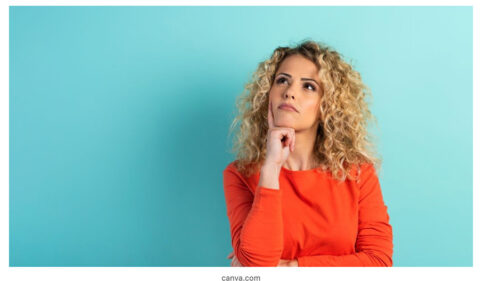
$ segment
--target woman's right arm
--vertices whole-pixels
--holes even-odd
[[[243,266],[277,266],[283,251],[283,240],[282,191],[279,187],[279,176],[281,167],[294,147],[295,141],[295,129],[275,126],[271,103],[269,103],[268,114],[267,151],[265,160],[261,168],[259,181],[253,195],[250,191],[248,185],[232,164],[227,167],[224,172],[224,189],[233,247],[236,257]]]
[[[258,186],[259,186],[272,189],[279,189],[279,180],[280,168],[279,168],[274,165],[270,165],[266,164],[261,167],[259,181]]]
[[[274,120],[274,116],[271,102],[269,102],[268,113],[268,127],[266,149],[266,158],[261,168],[258,186],[274,189],[279,189],[279,176],[281,168],[288,157],[291,151],[293,151],[295,146],[295,131],[293,128],[281,127],[276,127]]]
[[[239,262],[244,266],[277,266],[280,260],[283,249],[283,229],[282,206],[281,202],[282,194],[282,190],[259,185],[256,187],[254,195],[249,189],[247,184],[244,179],[236,169],[230,164],[223,172],[224,178],[224,190],[226,202],[227,214],[230,225],[232,247]],[[266,176],[271,171],[260,174]]]

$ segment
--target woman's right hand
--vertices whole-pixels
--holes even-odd
[[[275,166],[279,169],[283,166],[288,157],[290,152],[294,150],[295,146],[295,131],[293,128],[285,127],[276,127],[274,123],[274,119],[272,106],[272,102],[269,100],[268,119],[268,125],[269,127],[267,135],[267,150],[266,154],[265,165],[271,164]]]

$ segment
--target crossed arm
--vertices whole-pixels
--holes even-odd
[[[288,260],[280,259],[279,264],[278,262],[277,267],[298,267],[298,260],[296,259],[292,260]],[[231,266],[234,267],[243,267],[243,266],[238,260],[234,254],[234,252],[231,252],[227,257],[227,259],[232,259]]]

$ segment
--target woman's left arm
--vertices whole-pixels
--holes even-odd
[[[359,221],[357,238],[355,247],[357,251],[353,254],[336,256],[334,255],[323,255],[305,256],[297,257],[298,261],[298,266],[303,267],[310,266],[314,267],[327,266],[344,266],[348,267],[361,266],[372,266],[389,267],[393,266],[393,262],[392,258],[393,252],[393,240],[392,227],[389,222],[389,216],[387,211],[387,207],[384,203],[379,181],[374,167],[370,164],[363,166],[361,174],[359,205]]]

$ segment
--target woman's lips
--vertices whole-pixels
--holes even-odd
[[[296,112],[294,109],[288,106],[283,106],[283,105],[278,108],[284,110],[289,111]]]

